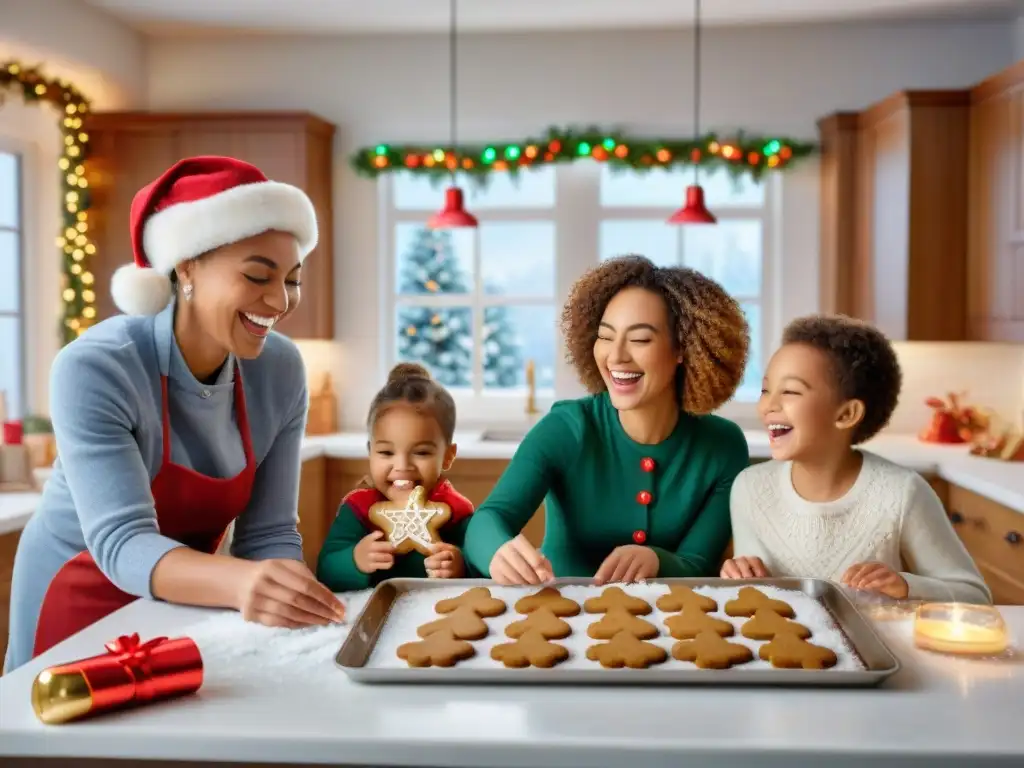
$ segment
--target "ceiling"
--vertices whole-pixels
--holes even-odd
[[[154,35],[217,33],[338,34],[432,32],[447,29],[449,0],[84,0],[143,32]],[[691,25],[695,6],[692,0],[459,0],[458,11],[460,31],[504,31],[642,28]],[[985,17],[1024,10],[1022,0],[702,0],[702,18],[710,25],[816,22],[846,20],[958,16],[963,17]]]

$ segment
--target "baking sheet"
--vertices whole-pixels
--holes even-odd
[[[582,611],[578,616],[564,618],[574,630],[569,638],[552,641],[569,649],[571,658],[551,669],[508,669],[489,657],[492,646],[511,640],[503,633],[509,624],[524,617],[513,609],[517,599],[537,591],[539,587],[501,587],[487,580],[468,579],[439,581],[424,579],[392,579],[378,584],[335,658],[337,665],[355,681],[371,683],[405,683],[654,684],[713,684],[829,686],[874,686],[899,669],[899,662],[845,594],[831,582],[814,579],[773,579],[741,580],[709,579],[659,579],[641,584],[614,585],[648,602],[654,611],[644,618],[659,628],[661,635],[650,641],[670,651],[676,640],[669,635],[663,621],[673,613],[659,611],[654,603],[672,584],[684,584],[715,599],[719,605],[713,616],[731,621],[737,629],[730,641],[746,645],[754,651],[754,661],[724,670],[705,670],[672,658],[643,670],[606,669],[585,657],[586,648],[599,642],[585,634],[588,626],[602,617]],[[417,640],[416,629],[422,624],[438,617],[433,606],[441,599],[458,596],[473,586],[487,586],[493,596],[506,601],[507,609],[502,616],[486,619],[490,632],[483,640],[473,642],[477,655],[450,668],[410,668],[396,653],[399,644]],[[736,596],[741,586],[755,586],[773,598],[785,600],[795,608],[796,620],[812,630],[811,642],[831,648],[839,656],[837,666],[826,670],[777,669],[756,657],[763,642],[744,638],[738,630],[746,618],[725,616],[724,603]],[[604,590],[587,579],[557,579],[549,584],[560,589],[563,595],[580,603]]]

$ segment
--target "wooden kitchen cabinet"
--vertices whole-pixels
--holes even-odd
[[[136,192],[181,158],[197,155],[229,155],[256,165],[271,179],[295,185],[307,192],[316,209],[319,229],[318,246],[305,263],[301,303],[291,315],[279,324],[278,331],[298,339],[331,339],[334,334],[333,281],[333,125],[307,113],[173,113],[109,112],[89,115],[85,127],[90,137],[90,155],[85,168],[92,198],[89,213],[90,234],[98,250],[88,265],[95,278],[97,320],[118,314],[108,290],[114,270],[133,259],[128,226],[131,201]]]
[[[21,534],[20,530],[0,535],[0,659],[4,658],[8,642],[11,587],[15,554]],[[0,662],[0,673],[2,673],[2,662]]]
[[[974,340],[1024,343],[1024,60],[971,89],[969,194],[970,200],[968,232],[968,319],[970,338]]]
[[[844,313],[873,322],[895,340],[955,341],[967,339],[966,275],[968,188],[968,143],[971,98],[969,91],[902,91],[861,112],[832,114],[819,122],[821,154],[820,302],[822,311]]]

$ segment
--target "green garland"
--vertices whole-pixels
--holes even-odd
[[[59,163],[62,182],[62,207],[63,225],[56,244],[61,250],[63,268],[62,295],[64,306],[61,334],[66,345],[94,322],[96,316],[94,279],[88,268],[88,260],[97,250],[86,234],[88,230],[89,191],[85,175],[85,163],[87,156],[88,136],[82,131],[83,117],[89,110],[89,102],[72,84],[46,77],[37,69],[12,60],[0,64],[0,90],[10,88],[19,90],[26,103],[43,102],[53,105],[60,112],[63,143],[63,153]]]
[[[425,145],[379,145],[361,148],[350,157],[350,164],[359,175],[370,178],[397,171],[424,175],[436,180],[448,177],[453,170],[483,186],[492,172],[507,172],[514,176],[524,169],[560,163],[572,163],[586,158],[604,162],[613,168],[643,173],[652,169],[697,166],[710,169],[724,169],[734,177],[747,175],[757,180],[770,171],[783,170],[796,160],[812,155],[817,145],[787,138],[751,136],[740,133],[728,139],[712,133],[697,139],[658,139],[633,137],[621,132],[596,129],[551,128],[544,138],[528,138],[521,141],[451,146]]]

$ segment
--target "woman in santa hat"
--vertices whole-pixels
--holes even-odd
[[[13,572],[9,642],[4,669],[12,669],[139,597],[192,605],[236,608],[247,620],[293,628],[342,620],[342,603],[305,568],[296,522],[301,440],[305,429],[307,394],[303,362],[293,342],[271,331],[299,303],[302,262],[318,241],[315,211],[307,196],[295,187],[270,180],[252,165],[225,157],[197,157],[180,161],[135,196],[130,213],[134,262],[116,271],[111,288],[115,303],[125,314],[99,323],[59,353],[51,370],[51,414],[60,454],[36,512],[21,535]],[[230,524],[235,523],[230,556],[215,554]]]

